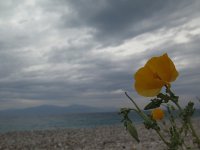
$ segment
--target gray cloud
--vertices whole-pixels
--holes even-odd
[[[11,1],[10,3],[0,2],[0,6],[3,16],[0,20],[0,61],[0,109],[16,107],[25,107],[44,104],[66,105],[73,104],[83,104],[97,106],[110,106],[119,107],[130,104],[122,92],[127,91],[133,94],[140,104],[146,103],[137,94],[132,87],[134,82],[133,76],[134,72],[146,62],[150,58],[167,52],[177,65],[177,68],[180,72],[180,76],[173,86],[180,95],[185,96],[198,96],[200,88],[199,73],[199,60],[200,52],[198,46],[200,41],[199,34],[199,11],[200,5],[199,1],[165,1],[157,0],[153,2],[148,1],[134,0],[117,1],[111,0],[107,1],[101,0],[95,2],[90,0],[68,1],[42,1],[37,0],[27,2],[23,1],[18,5]]]
[[[102,41],[102,45],[108,44],[119,45],[125,40],[134,36],[157,29],[163,27],[169,27],[176,26],[182,23],[189,21],[191,17],[199,14],[197,10],[199,9],[199,2],[197,1],[187,2],[189,1],[167,1],[157,0],[153,2],[152,1],[134,0],[117,1],[113,0],[105,1],[98,1],[94,2],[90,0],[84,0],[80,1],[69,1],[65,4],[68,5],[75,10],[70,19],[68,14],[63,13],[61,18],[63,27],[71,26],[78,27],[84,27],[82,26],[90,27],[94,29],[94,36],[98,41]]]

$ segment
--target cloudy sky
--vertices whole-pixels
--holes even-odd
[[[144,104],[149,100],[137,95],[132,86],[134,82],[133,75],[135,71],[144,65],[147,60],[153,56],[158,56],[167,52],[169,56],[174,62],[180,74],[179,78],[171,85],[177,95],[181,95],[181,102],[200,96],[200,25],[200,0],[156,0],[152,1],[142,0],[40,0],[0,0],[0,109],[15,108],[21,108],[47,104],[65,106],[73,104],[80,104],[103,107],[107,106],[116,107],[120,107],[129,105],[129,100],[124,96],[123,91],[128,91],[135,99],[137,103]]]

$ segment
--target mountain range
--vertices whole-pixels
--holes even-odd
[[[60,114],[75,113],[89,113],[106,112],[113,112],[120,111],[116,108],[106,107],[102,108],[98,107],[94,107],[83,105],[73,105],[62,107],[63,106],[46,105],[43,105],[39,106],[27,108],[19,109],[12,109],[2,110],[0,111],[0,115],[18,115],[22,116],[33,115],[56,115]]]

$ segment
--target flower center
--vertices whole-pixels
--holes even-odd
[[[164,82],[166,87],[170,88],[170,86],[171,86],[169,82],[163,80],[159,77],[157,73],[154,73],[153,76],[154,79],[156,79],[160,80]]]
[[[154,79],[157,79],[162,80],[158,75],[157,73],[154,73],[153,76]]]

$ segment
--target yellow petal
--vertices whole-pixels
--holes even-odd
[[[162,120],[164,116],[164,111],[161,109],[160,108],[156,108],[155,110],[154,108],[151,114],[153,119],[156,120]]]
[[[160,91],[165,84],[166,83],[156,77],[156,75],[147,67],[143,67],[139,69],[136,73],[134,77],[135,77],[135,85],[134,85],[136,90],[138,93],[139,94],[143,96],[150,97],[158,95]]]
[[[153,72],[162,80],[166,82],[171,82],[175,80],[176,80],[176,79],[178,75],[178,73],[173,62],[172,61],[168,56],[169,55],[165,54],[159,57],[154,57],[149,60],[146,64],[145,66],[148,66],[152,72]]]

